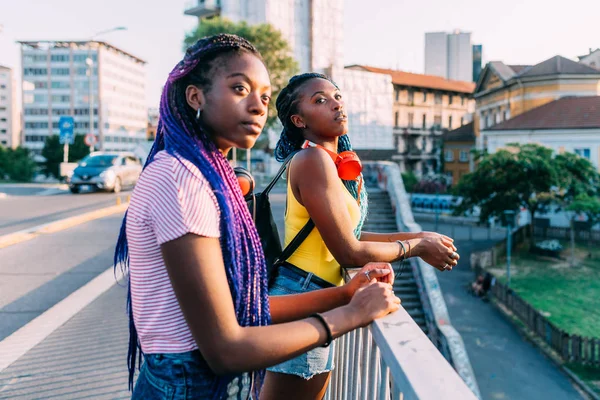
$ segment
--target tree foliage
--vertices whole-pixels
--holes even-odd
[[[42,150],[42,156],[46,159],[43,170],[46,175],[51,175],[57,178],[60,178],[59,174],[60,164],[64,159],[64,145],[59,143],[59,135],[51,135],[46,138],[45,144]],[[75,135],[74,144],[69,146],[69,162],[77,162],[89,154],[89,147],[84,142],[85,135]]]
[[[249,40],[260,52],[269,72],[272,88],[272,100],[269,106],[269,116],[265,128],[273,127],[277,118],[274,99],[292,76],[298,71],[298,65],[293,56],[289,45],[280,32],[269,24],[249,25],[245,22],[235,23],[226,19],[218,17],[201,21],[195,30],[186,35],[184,42],[186,48],[194,43],[200,38],[223,33],[235,34]],[[266,133],[261,136],[262,147],[259,143],[258,148],[264,147],[264,142],[267,138]]]
[[[28,149],[21,147],[15,149],[0,147],[0,180],[5,179],[10,179],[16,181],[27,182],[32,180],[36,171],[36,165],[32,158],[30,151]]]

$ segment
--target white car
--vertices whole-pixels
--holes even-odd
[[[78,165],[74,170],[69,182],[69,188],[72,193],[79,193],[81,189],[89,189],[109,191],[117,193],[121,191],[123,187],[132,187],[136,184],[142,169],[142,165],[138,157],[129,152],[93,152],[80,161]]]

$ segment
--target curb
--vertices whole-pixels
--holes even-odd
[[[71,217],[41,225],[6,235],[0,236],[0,249],[32,239],[42,234],[48,234],[53,233],[91,221],[118,213],[125,212],[128,206],[128,202],[123,203]]]
[[[600,400],[600,396],[569,369],[563,365],[562,361],[548,350],[544,345],[540,343],[540,339],[529,331],[528,329],[514,322],[517,321],[522,324],[520,319],[495,300],[492,295],[490,303],[510,322],[525,339],[541,351],[542,354],[561,370],[572,382],[577,388],[592,400]]]

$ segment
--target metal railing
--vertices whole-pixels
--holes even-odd
[[[477,382],[467,353],[460,335],[452,325],[440,287],[433,269],[419,258],[411,263],[423,306],[429,331],[429,338],[419,329],[422,336],[432,345],[440,359],[436,361],[436,365],[441,362],[454,369],[462,379],[466,387],[474,397],[481,398]],[[365,163],[363,172],[365,180],[377,185],[388,192],[395,212],[397,225],[409,232],[416,232],[421,230],[419,225],[415,223],[410,206],[410,201],[403,184],[399,168],[397,164],[390,162],[373,162]],[[427,372],[432,364],[419,372],[428,379],[432,376]],[[452,398],[441,390],[436,398]],[[411,366],[416,365],[416,359],[414,364],[407,364]],[[398,378],[394,378],[397,383]],[[456,398],[464,398],[460,396]]]
[[[405,310],[401,307],[397,312],[374,322],[369,327],[358,329],[338,339],[335,343],[334,358],[335,368],[332,373],[330,384],[325,397],[326,400],[376,400],[445,399],[477,399],[474,394]]]

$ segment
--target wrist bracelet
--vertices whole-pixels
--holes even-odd
[[[327,337],[326,342],[320,347],[328,347],[331,343],[333,340],[333,336],[331,330],[329,326],[322,315],[317,313],[313,313],[315,314],[310,315],[310,317],[313,317],[320,321],[326,331]]]
[[[406,259],[407,252],[406,254],[406,249],[402,241],[398,240],[397,241],[400,245],[403,251],[403,253],[401,259],[402,261]]]

